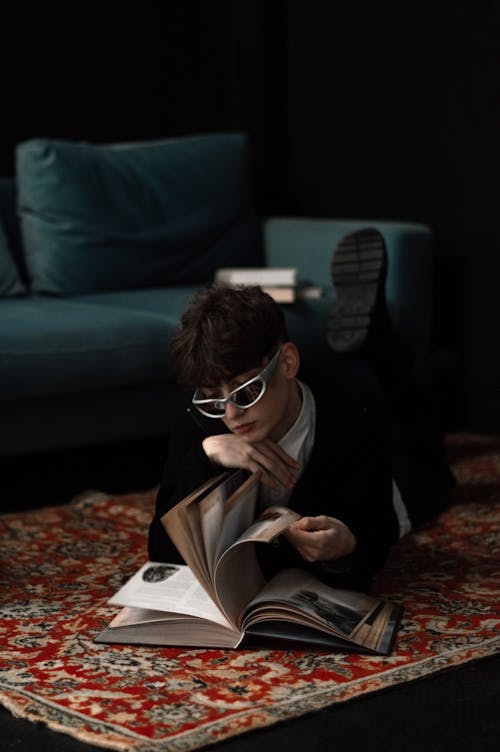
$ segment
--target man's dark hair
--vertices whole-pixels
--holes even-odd
[[[288,337],[283,311],[277,303],[259,287],[251,286],[233,288],[220,285],[214,285],[196,294],[181,319],[180,325],[173,337],[171,345],[171,360],[178,382],[186,388],[215,387],[226,381],[261,365],[264,358],[273,356],[280,343],[287,341]]]

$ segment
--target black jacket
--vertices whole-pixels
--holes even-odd
[[[323,514],[338,518],[348,526],[357,538],[357,547],[352,555],[333,562],[306,563],[284,537],[276,545],[259,547],[259,556],[266,575],[286,566],[298,566],[311,570],[332,586],[369,589],[372,574],[383,566],[390,546],[398,540],[398,522],[393,508],[391,458],[387,421],[383,403],[369,387],[328,366],[300,376],[311,387],[316,403],[316,435],[311,457],[287,504],[300,514],[313,516]],[[173,431],[163,478],[157,497],[155,514],[149,530],[149,556],[150,560],[178,562],[182,561],[159,520],[164,513],[208,479],[226,469],[215,466],[205,455],[201,442],[207,435],[220,434],[226,430],[223,422],[204,418],[195,408],[184,409]]]

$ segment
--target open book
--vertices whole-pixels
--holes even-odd
[[[255,519],[261,475],[237,470],[224,473],[206,483],[164,515],[162,523],[185,561],[185,565],[148,562],[110,599],[111,604],[123,607],[95,642],[233,648],[252,639],[277,639],[333,648],[388,655],[399,621],[401,609],[383,600],[357,592],[331,588],[303,569],[284,569],[266,582],[258,562],[257,547],[270,544],[300,517],[290,509],[278,506],[270,507]]]

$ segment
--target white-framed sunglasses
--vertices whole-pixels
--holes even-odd
[[[192,403],[198,410],[203,415],[210,418],[222,418],[225,416],[226,406],[228,402],[241,409],[248,409],[257,403],[262,397],[266,390],[267,384],[273,376],[279,363],[279,357],[281,353],[281,349],[279,349],[260,373],[232,391],[224,398],[205,398],[199,389],[196,390],[192,399]]]

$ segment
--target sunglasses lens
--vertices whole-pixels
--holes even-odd
[[[219,403],[207,403],[202,406],[202,410],[207,414],[214,417],[223,417],[225,414],[225,406],[223,403],[222,407]]]
[[[222,403],[215,401],[211,402],[207,402],[200,406],[202,411],[206,414],[212,417],[223,417],[225,414],[225,403]]]
[[[235,391],[231,397],[231,401],[236,405],[240,407],[247,407],[256,402],[262,395],[265,388],[265,384],[264,380],[259,378],[247,385]]]
[[[206,400],[206,397],[200,392],[196,391],[192,401],[200,412],[210,417],[222,417],[225,413],[225,403],[217,400]],[[196,404],[199,399],[202,404]]]

